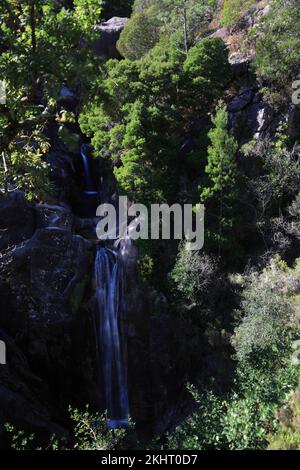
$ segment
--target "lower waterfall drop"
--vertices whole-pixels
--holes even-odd
[[[98,248],[95,260],[95,280],[96,288],[95,299],[96,331],[98,356],[101,362],[103,374],[102,373],[105,389],[105,394],[106,406],[108,413],[108,427],[113,428],[127,427],[128,423],[129,406],[128,401],[127,378],[127,336],[125,320],[125,316],[126,312],[124,294],[124,284],[125,272],[122,261],[116,252],[107,248]]]

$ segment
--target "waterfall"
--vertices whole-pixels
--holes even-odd
[[[127,383],[127,355],[125,317],[126,312],[124,298],[124,268],[122,260],[116,252],[107,248],[98,248],[95,260],[95,278],[96,290],[95,299],[96,329],[98,355],[101,361],[105,391],[106,406],[109,420],[108,426],[112,428],[125,427],[128,423],[128,412],[129,414]]]
[[[84,172],[84,177],[85,187],[84,194],[93,196],[98,194],[95,190],[91,173],[89,160],[87,154],[87,146],[88,145],[84,144],[81,147],[81,155],[83,164]]]

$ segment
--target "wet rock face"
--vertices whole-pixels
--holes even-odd
[[[96,401],[93,373],[93,335],[89,317],[89,307],[86,303],[90,297],[89,288],[94,256],[92,244],[74,233],[75,221],[70,211],[58,206],[28,204],[23,198],[14,198],[0,202],[1,226],[8,231],[10,239],[1,236],[0,259],[0,338],[7,345],[7,365],[0,366],[0,426],[5,422],[10,421],[24,427],[28,427],[42,434],[62,430],[57,424],[67,412],[69,403],[84,403]]]
[[[231,100],[228,105],[228,109],[229,113],[235,113],[241,111],[251,104],[252,101],[255,93],[255,88],[253,87],[242,87],[239,92],[238,95]]]
[[[230,100],[228,104],[229,120],[229,125],[240,143],[246,142],[252,139],[258,139],[265,136],[268,133],[274,134],[278,121],[270,105],[264,101],[258,87],[255,85],[245,86],[240,89],[237,95]]]
[[[125,310],[126,336],[125,340],[127,361],[126,359],[128,390],[130,415],[135,423],[139,426],[144,424],[150,429],[153,415],[151,407],[150,388],[150,374],[151,376],[149,357],[149,313],[147,292],[140,283],[137,268],[137,262],[138,252],[134,243],[124,239],[119,241],[118,246],[118,252],[124,271],[124,304]]]
[[[7,365],[0,367],[0,423],[13,423],[23,429],[34,430],[38,431],[40,435],[46,437],[50,433],[55,433],[59,436],[66,435],[66,431],[51,419],[51,412],[54,412],[44,398],[48,393],[46,384],[38,376],[33,373],[25,356],[13,339],[2,330],[0,330],[0,337],[6,344],[8,361]],[[5,442],[3,442],[0,429],[0,449],[5,446]]]
[[[94,49],[97,55],[102,56],[108,58],[121,58],[116,46],[119,39],[120,35],[124,28],[129,18],[114,17],[109,20],[97,26],[96,30],[99,31],[100,39],[96,41],[94,45]]]
[[[290,106],[287,119],[288,131],[289,135],[293,138],[297,138],[300,134],[300,106],[296,105],[292,104],[294,105],[290,105]]]
[[[34,209],[26,203],[22,195],[16,194],[11,200],[0,200],[0,250],[3,250],[18,244],[30,238],[34,232],[36,223]]]
[[[76,174],[79,158],[67,152],[65,148],[61,149],[59,148],[50,152],[47,156],[47,161],[51,167],[51,177],[54,185],[57,191],[57,202],[67,208],[71,208],[73,202],[79,201],[80,197],[79,188],[81,184],[77,184],[76,178]]]
[[[27,312],[30,318],[36,321],[49,322],[69,316],[71,311],[72,296],[77,284],[83,282],[88,273],[88,256],[85,241],[80,237],[74,236],[66,230],[58,228],[48,228],[38,230],[31,239],[23,246],[14,250],[10,265],[10,274],[14,280],[13,291],[13,302],[15,310],[19,312],[24,310],[24,306],[30,308]]]
[[[243,32],[247,31],[258,23],[260,19],[268,14],[270,10],[270,5],[265,0],[258,2],[247,10],[245,13],[239,20],[231,29],[231,33],[239,32]]]

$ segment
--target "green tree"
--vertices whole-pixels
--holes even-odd
[[[227,62],[227,52],[218,40],[203,40],[204,44],[195,56],[193,49],[189,51],[193,56],[194,69],[184,63],[184,57],[174,45],[161,41],[142,60],[132,61],[127,59],[122,61],[109,61],[103,69],[103,74],[99,80],[99,103],[95,102],[93,107],[87,106],[79,119],[82,130],[90,136],[97,153],[103,156],[108,152],[113,162],[119,187],[134,200],[140,202],[162,202],[171,201],[175,196],[178,186],[178,160],[181,138],[195,112],[206,113],[215,98],[221,91],[221,84],[225,82],[224,75]],[[202,75],[202,81],[195,80],[196,68]],[[211,46],[211,61],[207,59],[209,46]],[[224,68],[215,66],[215,62],[224,64]],[[220,85],[214,86],[218,81]],[[206,63],[205,67],[200,64]]]
[[[167,34],[179,32],[181,39],[182,49],[187,57],[189,50],[199,38],[213,17],[213,11],[216,4],[216,0],[202,0],[198,1],[192,0],[162,0],[160,3],[160,13],[163,24],[162,31]]]
[[[38,1],[28,0],[22,4],[13,0],[8,0],[0,4],[0,34],[3,51],[0,57],[0,76],[5,82],[7,99],[6,104],[0,105],[0,150],[6,179],[14,175],[13,166],[22,177],[17,180],[26,191],[26,183],[27,175],[31,178],[34,165],[21,166],[26,154],[29,160],[34,154],[43,155],[47,146],[44,130],[48,120],[56,114],[55,105],[63,80],[67,80],[68,84],[81,90],[81,98],[86,97],[93,82],[91,78],[96,70],[96,64],[92,56],[90,44],[94,37],[92,26],[98,21],[101,10],[98,1],[94,0],[74,0],[74,9],[66,9],[60,3],[49,0]],[[39,197],[37,192],[34,196]],[[36,181],[38,187],[40,182]]]
[[[118,49],[122,56],[131,60],[139,59],[142,57],[156,45],[160,38],[159,22],[156,17],[156,12],[151,6],[146,12],[142,12],[139,14],[133,14],[128,24],[124,29],[117,44]]]
[[[233,341],[239,361],[249,360],[256,357],[261,358],[263,354],[267,351],[269,352],[273,350],[274,354],[273,360],[275,365],[274,357],[278,355],[279,350],[284,351],[289,341],[289,335],[293,313],[292,305],[288,298],[282,295],[281,288],[287,282],[283,280],[286,276],[285,267],[281,268],[281,264],[277,259],[272,262],[272,267],[265,270],[262,275],[252,277],[249,284],[244,291],[240,312],[241,320],[235,331]]]
[[[231,75],[228,59],[228,51],[223,41],[218,38],[205,38],[189,50],[188,55],[184,63],[184,71],[189,82],[188,88],[190,93],[190,103],[197,101],[204,107],[214,100],[220,97],[223,92],[224,88],[228,85]]]
[[[137,202],[166,202],[176,190],[177,154],[180,136],[180,126],[182,119],[177,105],[179,98],[179,84],[182,67],[167,49],[160,48],[142,61],[133,62],[126,60],[120,62],[112,61],[106,64],[106,77],[103,82],[103,102],[93,108],[92,114],[89,108],[79,117],[82,130],[90,135],[95,148],[103,157],[108,150],[115,167],[115,173],[120,189]]]
[[[95,450],[99,451],[108,450],[114,450],[118,448],[124,440],[127,431],[123,429],[112,430],[107,427],[107,415],[98,413],[93,414],[87,406],[83,412],[69,407],[70,418],[72,425],[72,441],[68,441],[66,437],[63,438],[52,435],[46,448],[39,446],[39,437],[34,434],[29,434],[22,430],[18,430],[13,426],[7,423],[5,427],[11,438],[11,448],[14,450],[67,450],[88,451]]]
[[[284,88],[291,85],[300,75],[300,13],[298,0],[283,1],[279,0],[273,0],[270,5],[270,12],[262,19],[257,28],[255,28],[252,35],[256,40],[256,67],[260,76],[279,87]]]
[[[189,50],[195,43],[207,26],[212,17],[213,8],[216,2],[213,0],[203,0],[199,1],[191,0],[136,0],[134,7],[134,14],[122,33],[118,45],[120,51],[126,58],[137,59],[142,57],[158,43],[160,39],[167,39],[171,43],[175,41],[179,51],[187,56]]]
[[[176,289],[176,294],[179,293],[181,298],[186,306],[202,306],[206,294],[212,286],[216,284],[216,282],[218,271],[216,261],[209,256],[201,252],[190,250],[183,244],[180,248],[175,265],[171,273],[170,278],[174,284]]]
[[[228,115],[225,105],[221,103],[218,105],[215,116],[213,119],[214,128],[209,132],[209,137],[211,141],[211,145],[208,150],[208,162],[205,171],[208,181],[207,186],[202,189],[200,198],[202,203],[206,205],[206,214],[208,223],[210,239],[218,245],[218,253],[220,256],[222,248],[230,246],[234,239],[234,231],[237,220],[236,207],[238,202],[239,186],[239,176],[236,158],[238,148],[238,144],[232,135],[228,132]]]

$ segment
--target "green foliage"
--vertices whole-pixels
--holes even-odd
[[[289,391],[290,384],[294,387],[299,379],[299,370],[292,361],[292,352],[294,340],[299,336],[299,329],[295,322],[295,305],[292,295],[297,288],[299,277],[299,269],[297,264],[294,268],[288,268],[279,257],[275,257],[270,264],[260,275],[256,274],[251,275],[244,290],[241,305],[241,310],[237,312],[240,319],[235,331],[232,341],[236,350],[236,356],[240,364],[239,371],[240,382],[244,384],[246,389],[255,389],[258,396],[265,401],[277,401]],[[272,369],[273,374],[269,374]]]
[[[141,277],[144,281],[147,281],[152,278],[154,269],[154,263],[153,259],[150,255],[146,254],[144,256],[140,256],[138,262],[138,267],[139,273]]]
[[[217,268],[216,262],[210,257],[202,252],[189,250],[183,243],[178,254],[175,266],[171,273],[170,278],[174,284],[177,292],[178,292],[184,301],[190,304],[201,305],[203,299],[203,295],[216,280]]]
[[[271,199],[273,204],[279,212],[283,209],[284,204],[288,201],[291,196],[296,194],[297,192],[300,179],[300,165],[298,160],[294,157],[292,152],[289,148],[287,136],[282,129],[277,135],[276,141],[272,144],[263,160],[263,170],[266,176],[265,180],[267,181],[272,193]]]
[[[225,0],[223,8],[222,17],[222,24],[227,27],[232,26],[238,22],[238,21],[247,11],[255,2],[255,0]]]
[[[275,427],[274,407],[257,399],[253,393],[249,390],[247,395],[241,398],[237,394],[233,394],[227,408],[226,413],[222,419],[223,434],[226,439],[226,448],[229,450],[258,450],[266,447],[268,440],[268,434],[269,430]]]
[[[45,155],[49,149],[49,144],[46,138],[38,127],[31,135],[22,135],[19,140],[9,153],[3,154],[0,163],[0,187],[3,188],[3,194],[7,190],[9,185],[15,188],[19,188],[23,190],[28,200],[51,200],[54,195],[54,189],[49,179],[50,169],[45,159]]]
[[[293,215],[291,220],[287,220],[285,213],[296,214],[298,203],[298,191],[300,180],[300,169],[299,160],[293,151],[284,126],[276,136],[273,142],[260,142],[258,151],[256,151],[257,145],[248,149],[249,155],[255,162],[255,169],[254,173],[250,174],[247,179],[248,195],[248,203],[254,216],[253,225],[264,242],[265,246],[275,247],[284,251],[291,242],[290,236],[288,232],[293,232],[293,226],[296,230],[297,223]]]
[[[160,36],[159,28],[156,21],[154,9],[153,11],[152,7],[149,11],[138,14],[134,14],[131,18],[128,24],[124,29],[117,44],[118,49],[123,57],[133,60],[140,59],[156,45],[159,40]],[[153,18],[150,12],[154,13]]]
[[[249,392],[246,396],[241,396],[235,393],[224,399],[212,392],[200,393],[193,389],[193,396],[197,403],[198,407],[197,411],[179,428],[172,434],[168,436],[167,447],[171,449],[177,448],[185,450],[252,450],[265,448],[268,441],[268,433],[275,422],[274,413],[274,409],[270,406],[260,402],[255,396]]]
[[[107,106],[95,106],[91,113],[90,110],[80,116],[80,123],[82,130],[93,136],[92,142],[96,150],[109,150],[112,159],[115,163],[115,173],[120,189],[136,201],[143,202],[151,200],[162,201],[167,197],[165,193],[171,188],[168,182],[172,177],[173,171],[176,171],[176,160],[170,165],[174,155],[174,144],[168,138],[176,123],[176,114],[170,106],[171,93],[175,91],[175,80],[170,77],[172,70],[171,64],[166,61],[151,68],[151,62],[136,63],[128,61],[122,61],[121,63],[111,62],[107,64],[107,77],[104,83],[107,100]]]
[[[102,2],[98,2],[94,0],[73,0],[75,10],[74,12],[79,26],[84,30],[88,32],[94,26],[98,23],[101,17],[102,9]]]
[[[181,49],[185,51],[194,45],[206,28],[212,18],[214,10],[217,4],[216,0],[159,0],[160,8],[160,14],[164,25],[162,30],[166,34],[178,32],[181,38]]]
[[[228,116],[226,108],[223,104],[220,104],[213,119],[214,128],[209,132],[209,136],[212,145],[208,148],[208,164],[206,168],[206,174],[208,175],[211,185],[203,190],[202,197],[205,200],[215,196],[215,194],[228,189],[234,190],[236,185],[237,173],[236,154],[238,149],[238,145],[233,136],[231,136],[227,129],[228,121]]]
[[[243,393],[257,401],[257,415],[263,423],[263,429],[254,427],[251,431],[258,440],[260,447],[265,447],[269,432],[274,432],[277,426],[276,411],[286,400],[289,393],[299,384],[300,376],[300,370],[298,365],[292,363],[292,348],[293,340],[299,336],[299,330],[294,323],[293,306],[290,296],[296,286],[299,273],[297,268],[289,269],[279,258],[275,258],[260,276],[252,275],[250,284],[245,288],[241,304],[242,308],[240,324],[236,328],[233,340],[238,361],[237,381],[239,393]],[[239,423],[241,428],[244,423]]]
[[[44,98],[56,99],[63,79],[67,80],[70,86],[77,86],[86,72],[91,71],[92,57],[89,51],[91,42],[96,35],[90,30],[100,17],[99,1],[89,0],[88,4],[82,0],[75,0],[75,10],[59,9],[53,1],[45,0],[37,3],[28,1],[24,8],[12,10],[13,20],[8,15],[5,6],[1,7],[1,15],[3,19],[1,26],[2,39],[8,50],[2,54],[0,60],[0,76],[7,81],[8,93],[8,104],[11,110],[20,113],[35,110],[34,106],[38,87],[42,86]],[[26,103],[20,99],[27,97],[30,101],[32,108]],[[85,43],[78,47],[84,37]],[[14,20],[13,27],[10,22]],[[34,20],[31,18],[34,13]]]
[[[297,393],[286,405],[292,391],[300,384],[300,366],[292,361],[293,339],[299,336],[299,327],[292,319],[291,311],[294,305],[290,296],[297,288],[299,277],[299,267],[289,269],[280,259],[276,258],[260,276],[254,275],[245,289],[242,302],[243,314],[235,331],[234,342],[237,349],[237,368],[234,386],[226,396],[219,396],[215,391],[201,391],[191,390],[198,407],[197,411],[172,433],[167,438],[167,448],[214,450],[224,449],[228,450],[265,449],[271,439],[270,448],[296,448],[299,444],[299,398]],[[254,319],[260,317],[253,328],[248,329],[249,317]],[[286,413],[276,411],[283,406]],[[269,329],[270,317],[273,328]]]
[[[221,401],[213,392],[204,393],[200,393],[193,387],[188,387],[193,396],[198,406],[198,410],[192,417],[188,419],[182,427],[178,427],[174,433],[170,433],[167,437],[166,449],[197,450],[217,450],[222,449],[223,445],[222,426],[221,418],[225,410],[226,403]]]
[[[276,433],[271,436],[268,448],[268,450],[300,450],[300,387],[293,393],[288,402],[284,407],[280,409],[278,413],[278,417],[280,422]]]
[[[212,12],[216,2],[213,0],[203,0],[199,1],[191,0],[136,0],[134,7],[134,13],[130,21],[122,33],[118,46],[120,51],[126,58],[135,59],[141,58],[162,39],[167,41],[169,45],[176,39],[178,50],[182,53],[187,53],[187,50],[194,44],[208,24],[212,16]]]
[[[206,38],[190,49],[188,56],[184,64],[184,70],[186,74],[191,80],[193,84],[203,93],[204,92],[208,95],[217,96],[224,87],[228,84],[230,77],[230,67],[228,61],[228,53],[225,43],[219,38]]]
[[[217,108],[215,117],[213,119],[214,128],[210,131],[208,135],[211,141],[211,145],[208,149],[208,163],[205,170],[209,184],[201,190],[200,201],[205,204],[208,215],[208,236],[212,243],[218,245],[218,253],[220,254],[222,248],[228,248],[233,241],[234,237],[234,231],[237,224],[237,206],[239,191],[239,177],[236,159],[238,145],[234,138],[227,129],[228,121],[228,115],[225,106],[221,103]]]
[[[59,137],[65,145],[69,152],[75,154],[79,153],[80,137],[79,133],[75,132],[71,130],[73,125],[76,124],[76,116],[74,112],[67,111],[63,109],[57,114],[56,119],[59,125],[58,134]]]
[[[76,441],[74,446],[74,450],[113,450],[117,448],[125,437],[126,431],[123,429],[112,430],[107,428],[107,419],[105,415],[96,414],[92,414],[87,407],[84,412],[80,412],[76,409],[70,409],[71,418],[74,423],[74,434]]]
[[[242,309],[243,320],[236,330],[234,342],[239,360],[243,360],[254,355],[262,356],[267,351],[276,353],[279,349],[283,351],[288,341],[289,324],[292,316],[292,309],[286,298],[281,295],[279,282],[274,279],[270,279],[271,274],[267,273],[265,278],[260,278],[252,282],[248,289],[244,290],[242,305]]]
[[[17,184],[32,197],[45,199],[48,185],[45,165],[40,157],[43,152],[39,152],[40,142],[44,140],[45,128],[48,120],[55,115],[55,104],[63,80],[67,80],[69,85],[75,87],[80,84],[81,98],[86,97],[93,82],[93,74],[96,70],[96,64],[91,51],[91,43],[95,35],[92,27],[98,20],[101,11],[98,0],[75,0],[73,10],[64,8],[55,2],[48,0],[39,1],[27,0],[21,8],[17,1],[8,0],[0,5],[0,14],[1,18],[0,31],[2,50],[0,57],[0,77],[5,81],[7,100],[6,104],[0,106],[0,151],[7,166],[5,186]]]
[[[120,190],[137,202],[164,202],[170,200],[176,192],[177,187],[178,161],[181,134],[193,114],[201,109],[209,107],[221,88],[213,86],[209,96],[206,89],[213,83],[222,82],[226,70],[220,66],[216,68],[215,63],[222,64],[227,63],[227,52],[218,40],[203,40],[203,46],[191,51],[193,58],[187,64],[183,65],[184,58],[174,46],[168,47],[162,41],[140,61],[110,61],[106,64],[102,81],[102,103],[87,107],[80,117],[80,124],[83,131],[92,137],[92,142],[96,150],[102,155],[110,154],[115,166],[115,174]],[[202,72],[201,84],[190,74],[191,64],[199,68],[192,73]],[[208,62],[208,51],[211,44],[210,56],[212,60]],[[201,66],[202,60],[206,66]]]
[[[247,367],[239,366],[237,379],[233,391],[223,398],[212,392],[201,393],[197,392],[192,393],[198,405],[197,411],[180,427],[173,433],[168,436],[167,448],[171,449],[228,450],[258,450],[267,448],[271,433],[275,433],[278,428],[278,423],[276,415],[277,410],[286,400],[288,393],[299,384],[300,376],[299,369],[287,362],[282,362],[281,368],[274,369],[271,360],[263,373],[259,364],[260,370],[247,364]],[[278,442],[287,442],[288,436],[292,436],[290,442],[297,442],[297,429],[293,428],[288,432],[279,427],[278,441],[274,438],[272,447],[278,446]]]
[[[261,77],[278,86],[284,88],[291,85],[300,75],[300,13],[298,0],[292,0],[288,2],[284,2],[280,0],[273,0],[271,3],[271,10],[261,21],[257,28],[254,29],[252,36],[256,38],[256,69]]]
[[[60,438],[52,434],[46,447],[37,445],[38,438],[33,434],[29,434],[24,431],[20,431],[10,424],[6,424],[5,429],[11,436],[11,446],[13,450],[73,450],[86,451],[95,450],[99,451],[106,450],[114,450],[120,447],[126,435],[126,430],[122,429],[112,430],[107,427],[107,417],[98,413],[92,414],[87,406],[85,411],[81,412],[76,409],[69,408],[70,416],[73,423],[73,440],[71,448],[65,438]]]
[[[5,426],[5,430],[11,435],[11,448],[14,450],[21,451],[30,449],[33,442],[34,442],[35,436],[34,434],[28,434],[24,431],[20,431],[10,424],[7,423]]]

